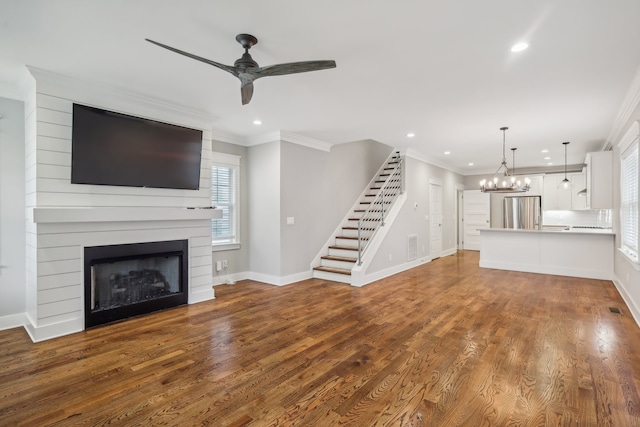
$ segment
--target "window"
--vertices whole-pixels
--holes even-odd
[[[640,161],[638,143],[638,124],[636,123],[621,142],[621,226],[621,251],[629,258],[636,263],[638,262],[639,224],[639,165]]]
[[[211,169],[211,188],[212,206],[222,210],[222,218],[212,220],[212,242],[214,249],[221,250],[231,249],[239,247],[238,213],[238,190],[240,157],[218,153],[213,153],[213,157]]]

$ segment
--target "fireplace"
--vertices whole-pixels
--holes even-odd
[[[84,247],[84,272],[85,328],[91,327],[180,305],[188,303],[188,240],[155,242],[89,247]]]

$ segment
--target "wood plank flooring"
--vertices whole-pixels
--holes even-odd
[[[633,426],[640,425],[640,331],[611,282],[478,268],[478,252],[461,252],[361,288],[314,279],[280,288],[250,281],[216,287],[217,300],[176,308],[33,345],[22,328],[0,332],[0,426],[151,425],[199,426]],[[621,314],[610,313],[609,307],[620,308]]]

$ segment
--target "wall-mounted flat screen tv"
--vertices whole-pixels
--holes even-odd
[[[202,145],[202,131],[136,117],[77,104],[73,104],[71,183],[119,186],[164,188],[197,190],[199,186]]]

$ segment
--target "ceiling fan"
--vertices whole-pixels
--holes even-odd
[[[145,40],[156,45],[177,53],[208,64],[228,72],[241,80],[241,89],[242,105],[249,104],[253,94],[253,81],[262,77],[283,75],[327,69],[336,67],[335,61],[331,60],[308,61],[278,64],[261,67],[252,58],[248,51],[254,45],[258,42],[257,38],[248,34],[238,34],[235,39],[241,44],[245,51],[241,58],[235,61],[233,66],[222,64],[169,46],[149,39]]]

